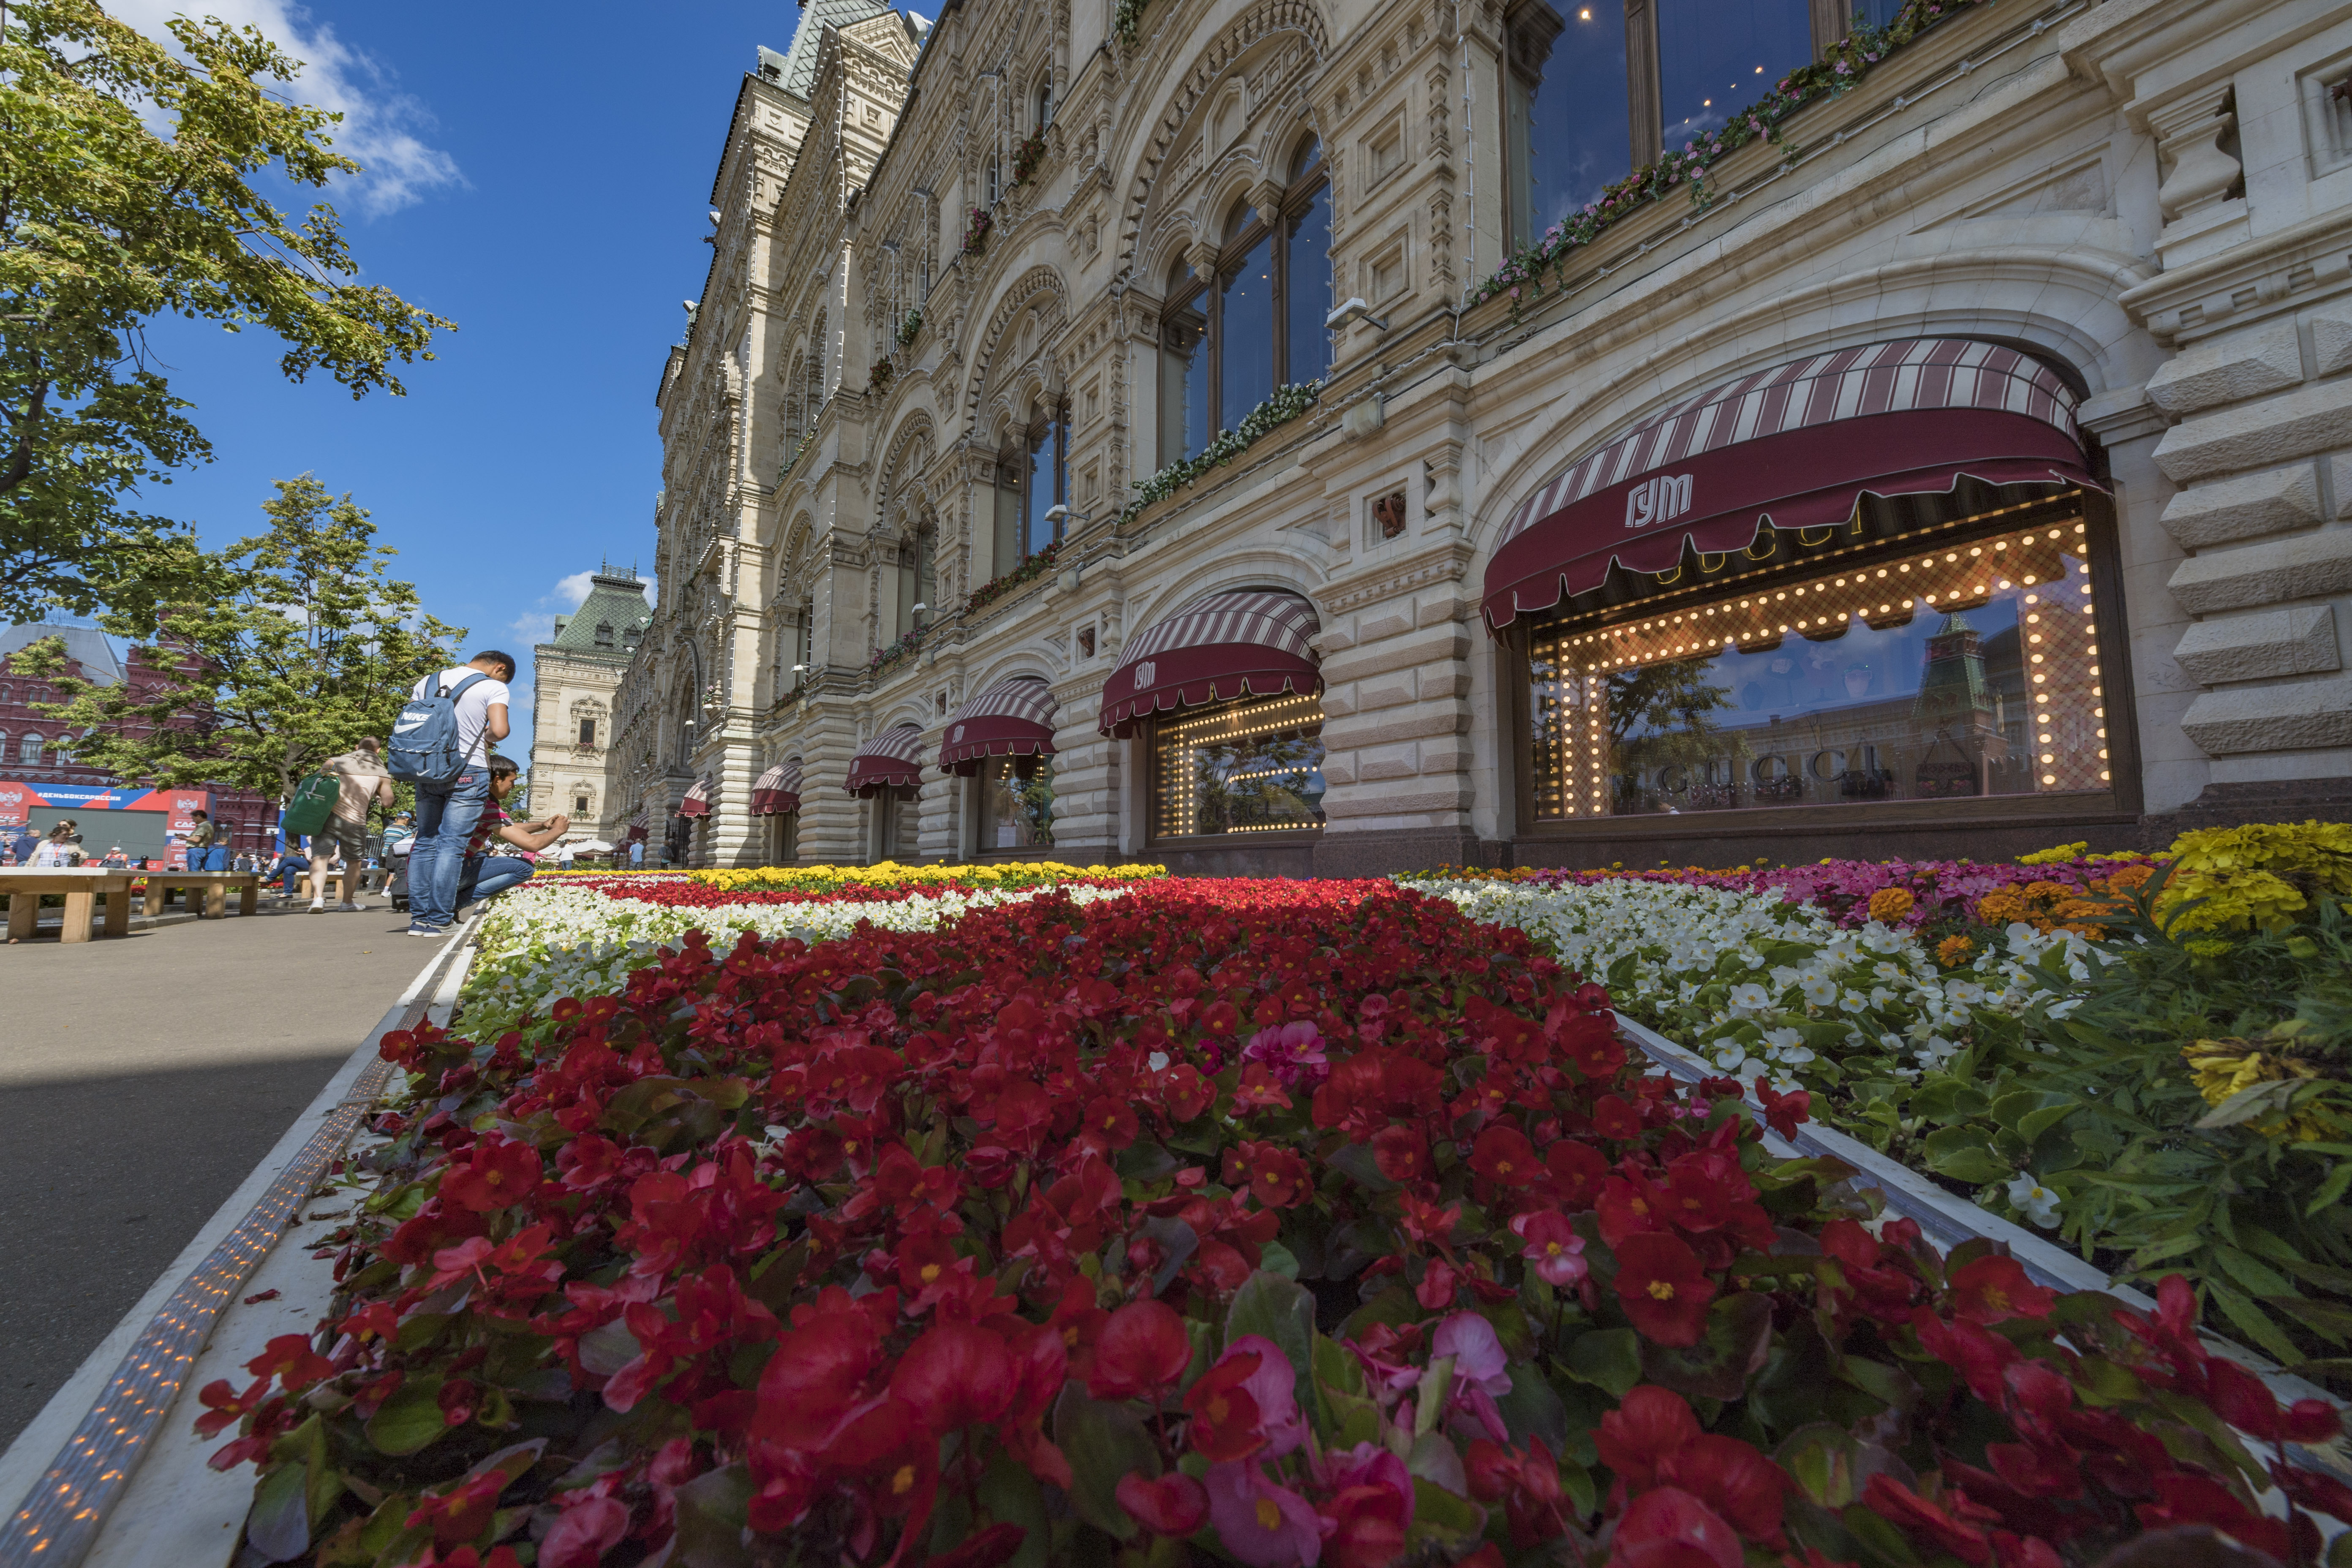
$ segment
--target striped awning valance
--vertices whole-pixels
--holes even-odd
[[[1320,629],[1314,606],[1297,595],[1271,589],[1214,594],[1147,628],[1133,639],[1105,685],[1098,725],[1103,733],[1127,735],[1137,721],[1159,711],[1244,695],[1271,696],[1291,691],[1320,692],[1321,681],[1316,658],[1307,640]]]
[[[1642,573],[1671,570],[1687,546],[1712,553],[1747,547],[1762,523],[1790,530],[1833,525],[1851,516],[1860,497],[1948,491],[1964,476],[1991,484],[2095,484],[2079,441],[2074,393],[2053,369],[2011,348],[1966,339],[1916,338],[1841,350],[1739,377],[1664,410],[1538,486],[1514,510],[1486,574],[1483,609],[1494,627],[1601,584],[1613,563]]]
[[[938,766],[946,771],[970,775],[984,758],[991,755],[1045,755],[1054,753],[1055,700],[1045,681],[1035,677],[1018,677],[992,683],[958,707],[947,720]]]
[[[704,777],[696,781],[686,793],[678,807],[678,815],[689,817],[709,816],[712,810],[717,787],[709,778]]]
[[[852,795],[869,795],[883,789],[919,787],[921,780],[921,741],[919,728],[908,722],[882,731],[862,743],[855,753],[844,785]]]
[[[751,814],[761,816],[781,815],[798,811],[803,777],[802,767],[799,759],[793,759],[767,769],[754,783],[751,798]]]

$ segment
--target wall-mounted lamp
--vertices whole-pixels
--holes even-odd
[[[1389,329],[1385,318],[1372,316],[1368,301],[1360,297],[1351,297],[1327,315],[1326,327],[1328,331],[1340,331],[1351,322],[1360,320],[1383,331]]]

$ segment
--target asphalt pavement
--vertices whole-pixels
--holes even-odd
[[[406,939],[406,922],[377,897],[363,912],[310,915],[299,909],[181,923],[67,947],[51,937],[0,946],[0,1449],[16,1436],[270,1149],[435,953],[448,942]]]

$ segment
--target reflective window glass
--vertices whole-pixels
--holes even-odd
[[[2099,664],[2100,612],[2092,588],[2084,523],[2069,521],[1886,559],[1877,564],[1790,580],[1605,626],[1570,623],[1538,629],[1531,643],[1530,687],[1536,816],[1551,820],[1727,809],[2109,791],[2112,773]]]
[[[1515,244],[1528,244],[1597,199],[1603,188],[1630,173],[1632,163],[1623,0],[1577,0],[1564,7],[1532,0],[1509,12],[1509,53],[1507,75],[1507,147]]]
[[[1205,293],[1199,293],[1170,312],[1164,324],[1161,360],[1160,417],[1160,462],[1164,465],[1197,455],[1206,445],[1212,433],[1209,427],[1210,382]]]
[[[981,853],[1052,847],[1054,795],[1051,756],[990,757],[979,770],[979,830],[976,849]]]
[[[1659,68],[1664,149],[1678,151],[1702,134],[1724,127],[1732,113],[1755,102],[1791,69],[1813,58],[1809,0],[1747,0],[1729,5],[1719,0],[1658,0]]]
[[[1152,837],[1160,838],[1318,827],[1324,822],[1320,700],[1310,693],[1185,709],[1181,718],[1156,724],[1152,733]]]
[[[1222,278],[1218,346],[1220,364],[1218,419],[1221,428],[1231,429],[1274,392],[1275,297],[1272,235],[1263,235],[1245,255],[1240,266]]]
[[[1027,469],[1024,483],[1024,554],[1033,554],[1045,548],[1058,537],[1058,524],[1045,515],[1055,506],[1066,504],[1066,416],[1058,412],[1028,437]]]
[[[1318,187],[1307,209],[1288,223],[1286,284],[1288,324],[1286,382],[1295,384],[1320,379],[1328,369],[1330,336],[1324,324],[1332,306],[1329,252],[1329,190],[1328,184]]]

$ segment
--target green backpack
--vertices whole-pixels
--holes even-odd
[[[317,773],[306,777],[297,784],[279,820],[282,833],[289,837],[314,836],[325,828],[341,796],[341,782],[334,774]]]

